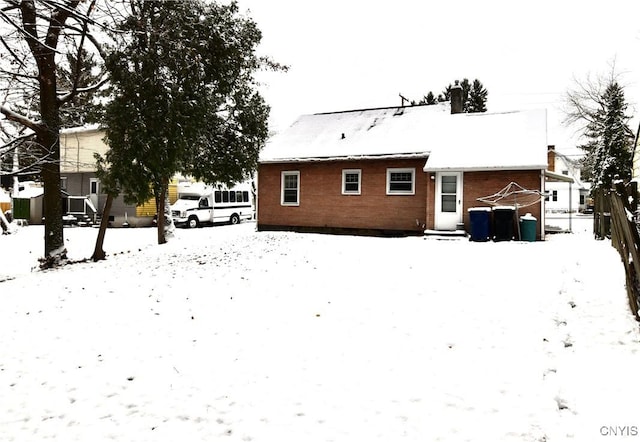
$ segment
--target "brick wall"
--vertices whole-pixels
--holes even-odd
[[[372,161],[346,161],[284,164],[260,164],[258,172],[258,228],[285,227],[365,229],[423,232],[423,225],[430,229],[434,229],[435,179],[431,179],[432,173],[422,173],[425,159],[414,160]],[[476,199],[496,193],[513,181],[527,189],[540,189],[540,170],[527,171],[496,171],[464,172],[463,177],[463,221],[468,231],[469,225],[468,208],[487,206]],[[386,171],[388,167],[399,168],[411,167],[416,169],[415,195],[386,195]],[[281,171],[300,171],[300,206],[281,206]],[[341,195],[342,169],[362,169],[361,195]],[[537,234],[540,239],[541,225],[541,202],[536,205],[521,209],[519,215],[529,212],[538,219]]]
[[[422,171],[426,159],[401,160],[334,161],[328,162],[277,164],[260,164],[258,171],[258,228],[277,227],[302,227],[387,230],[394,231],[411,231],[422,232],[425,221],[426,205],[426,186],[427,174]],[[415,195],[386,195],[387,168],[415,168]],[[281,171],[300,171],[300,206],[281,206]],[[361,195],[342,195],[342,169],[361,169]]]
[[[484,197],[496,193],[513,181],[526,189],[540,190],[541,182],[541,170],[531,170],[529,171],[501,171],[479,172],[465,172],[463,176],[464,195],[463,202],[464,218],[465,226],[469,226],[469,220],[468,209],[472,207],[482,207],[488,205],[477,201],[477,197]],[[530,213],[538,220],[537,227],[537,236],[539,240],[541,236],[541,202],[537,204],[519,209],[520,216]]]

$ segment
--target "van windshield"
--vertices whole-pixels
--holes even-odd
[[[200,199],[200,197],[195,195],[183,195],[179,198],[185,200],[191,200],[196,201]]]

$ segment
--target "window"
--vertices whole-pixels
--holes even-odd
[[[342,194],[360,195],[361,179],[361,169],[354,169],[346,170],[346,169],[342,171]]]
[[[236,192],[234,191],[229,191],[229,200],[231,203],[235,203],[236,201]]]
[[[415,192],[415,168],[407,169],[399,169],[391,168],[387,170],[387,194],[413,195]]]
[[[562,170],[562,175],[568,176],[569,172],[568,170]]]
[[[95,178],[90,178],[90,194],[98,194],[99,192],[99,180]]]
[[[586,195],[583,194],[579,195],[579,203],[580,205],[584,205],[585,203],[585,196]]]
[[[557,202],[558,200],[558,192],[557,190],[553,190],[552,193],[552,201]]]
[[[441,175],[441,212],[456,213],[457,211],[457,187],[458,177],[454,175]]]
[[[222,201],[222,191],[218,190],[214,192],[214,195],[215,203],[221,203]]]
[[[60,180],[60,186],[61,190],[67,190],[67,177],[61,177]]]
[[[299,206],[299,176],[300,175],[299,171],[283,171],[281,177],[281,204],[284,205]]]

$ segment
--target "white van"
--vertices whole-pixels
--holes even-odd
[[[178,189],[178,200],[171,207],[171,214],[175,225],[193,228],[203,225],[212,225],[216,223],[224,223],[237,224],[244,220],[252,220],[255,212],[253,201],[253,193],[250,182],[235,185],[230,189],[223,186],[205,186],[195,183]]]

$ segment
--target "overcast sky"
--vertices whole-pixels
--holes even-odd
[[[489,112],[533,108],[548,108],[548,143],[570,154],[576,141],[570,138],[572,131],[563,129],[561,105],[567,90],[586,77],[610,74],[613,62],[625,90],[634,132],[637,128],[640,112],[640,3],[636,0],[540,0],[533,2],[459,0],[455,2],[422,0],[325,0],[319,3],[296,0],[237,0],[240,8],[256,21],[264,36],[259,52],[291,67],[288,73],[264,74],[258,77],[265,83],[263,93],[272,109],[271,128],[277,131],[284,130],[301,114],[400,105],[400,92],[407,98],[419,100],[431,90],[436,95],[456,79],[479,79],[489,91],[488,108]]]

